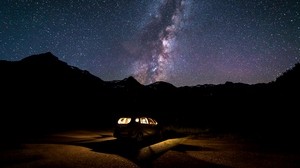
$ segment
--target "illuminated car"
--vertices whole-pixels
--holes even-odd
[[[123,117],[119,118],[115,127],[113,135],[118,139],[128,138],[131,139],[138,141],[142,141],[145,137],[159,137],[161,133],[161,130],[156,120],[152,118],[148,117]]]

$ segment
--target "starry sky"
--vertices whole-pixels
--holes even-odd
[[[282,73],[300,61],[300,0],[294,0],[143,0],[0,0],[0,60],[16,61],[30,55],[47,52],[51,52],[61,60],[79,68],[88,71],[106,81],[123,79],[133,75],[139,82],[146,85],[158,81],[164,81],[169,82],[176,86],[192,86],[200,84],[221,84],[227,81],[252,84],[269,82],[274,80]]]

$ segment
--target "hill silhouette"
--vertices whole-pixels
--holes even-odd
[[[86,128],[111,127],[116,116],[128,113],[143,113],[157,118],[159,122],[168,125],[173,125],[206,128],[220,132],[235,132],[252,135],[277,135],[279,131],[282,134],[291,135],[298,131],[299,123],[296,119],[297,99],[300,92],[300,63],[296,64],[292,69],[286,71],[273,82],[248,85],[250,84],[228,82],[224,84],[214,85],[209,84],[192,86],[178,87],[166,82],[158,82],[144,86],[132,77],[113,81],[104,81],[84,70],[79,69],[59,60],[56,56],[49,52],[30,56],[19,61],[0,61],[1,97],[1,129],[10,131],[15,125],[22,125],[22,130],[31,131],[35,133],[50,130],[74,128]]]

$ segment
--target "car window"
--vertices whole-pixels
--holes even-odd
[[[118,124],[126,124],[130,123],[131,119],[132,118],[121,118],[118,120]]]
[[[148,119],[146,117],[142,117],[141,119],[140,117],[140,123],[143,124],[148,124]]]
[[[148,118],[149,124],[154,125],[158,124],[155,122],[156,121],[151,118]]]
[[[152,119],[155,125],[157,125],[158,124],[156,120]]]

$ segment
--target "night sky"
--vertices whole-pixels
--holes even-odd
[[[19,60],[27,56],[47,52],[51,52],[61,60],[69,64],[88,71],[106,81],[123,79],[132,75],[143,84],[148,84],[158,81],[166,81],[178,86],[190,86],[200,84],[220,84],[228,81],[252,84],[269,82],[300,61],[300,0],[295,0],[69,0],[0,0],[0,60]]]

